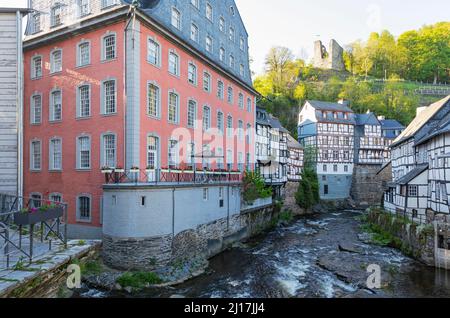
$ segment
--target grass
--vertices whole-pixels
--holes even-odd
[[[163,283],[163,280],[156,274],[152,272],[127,272],[121,276],[117,279],[117,283],[124,287],[130,287],[138,289],[144,288],[150,285],[155,285]]]
[[[83,262],[77,259],[74,259],[72,263],[80,266],[81,273],[84,275],[92,275],[101,274],[104,270],[102,264],[97,260],[90,260]]]

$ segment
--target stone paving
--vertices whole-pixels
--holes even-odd
[[[46,274],[57,268],[61,265],[85,255],[94,249],[98,248],[101,244],[101,240],[89,240],[85,241],[73,240],[68,242],[67,249],[64,249],[63,245],[54,245],[50,251],[48,249],[48,244],[42,244],[35,249],[40,253],[35,256],[31,265],[26,261],[22,262],[14,268],[0,270],[0,298],[3,297],[16,288],[33,279],[38,276]]]

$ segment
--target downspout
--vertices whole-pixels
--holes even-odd
[[[172,245],[174,240],[175,234],[175,196],[176,188],[173,188],[172,191]]]
[[[123,64],[124,64],[123,69],[123,102],[124,120],[123,127],[124,131],[123,144],[123,156],[124,164],[123,166],[125,170],[127,166],[127,155],[126,151],[127,147],[126,148],[127,136],[127,81],[127,30],[133,18],[134,17],[130,17],[127,22],[124,29],[124,43]]]
[[[17,82],[18,86],[17,93],[17,104],[18,108],[17,115],[18,142],[17,157],[18,155],[18,167],[17,174],[18,182],[17,187],[18,196],[23,198],[23,138],[24,140],[23,131],[23,95],[24,91],[23,84],[24,86],[23,77],[23,55],[22,32],[22,15],[20,11],[16,11],[17,25],[17,34],[18,38],[17,45]]]
[[[227,230],[229,230],[230,216],[230,185],[228,185],[227,188]]]

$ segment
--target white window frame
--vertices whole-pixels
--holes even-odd
[[[100,139],[100,143],[101,147],[100,152],[101,150],[100,157],[100,166],[103,167],[116,168],[118,163],[117,162],[117,154],[118,146],[117,148],[118,143],[117,138],[117,134],[113,132],[106,132],[101,134]],[[107,155],[106,154],[107,149],[106,146],[105,142],[107,137],[113,137],[114,139],[113,149],[114,153],[113,164],[110,164],[106,162]]]
[[[91,170],[92,166],[92,139],[90,135],[80,135],[76,137],[76,170],[86,171],[87,170]],[[87,138],[88,142],[89,150],[89,167],[81,167],[81,149],[80,140],[83,138]]]
[[[158,84],[153,81],[148,81],[147,84],[147,107],[146,111],[148,116],[156,119],[160,119],[161,117],[161,90]],[[150,86],[152,86],[156,88],[156,116],[155,114],[151,114],[149,110],[150,102],[150,89],[149,91]]]
[[[49,161],[48,159],[49,165],[49,171],[62,171],[63,167],[63,149],[62,138],[58,137],[54,137],[49,140]],[[60,166],[55,166],[55,154],[53,144],[54,141],[58,141],[60,149],[59,150],[59,160]]]
[[[101,84],[101,114],[105,116],[107,116],[114,115],[118,113],[118,105],[117,90],[118,92],[117,85],[117,80],[114,78],[110,78],[103,80]],[[106,84],[110,83],[110,82],[114,83],[114,100],[115,108],[113,112],[109,111],[107,111],[107,107],[106,102],[107,102],[106,95]]]
[[[187,105],[187,127],[190,128],[196,128],[197,111],[197,107],[198,105],[197,101],[193,99],[189,99]],[[192,114],[192,125],[190,122],[190,118]],[[192,109],[191,106],[193,106],[193,112],[190,110]]]
[[[168,94],[168,105],[167,103],[168,110],[167,119],[169,123],[174,124],[178,124],[179,122],[179,118],[180,106],[179,108],[180,102],[180,95],[174,90],[170,90]],[[170,98],[173,93],[177,98],[176,100],[175,117],[176,117],[175,120],[171,120],[170,117],[170,109],[171,107],[170,102]]]
[[[84,193],[82,194],[77,195],[76,200],[76,221],[82,223],[91,223],[92,221],[92,195]],[[80,199],[82,198],[88,198],[89,200],[89,217],[87,218],[82,218],[80,208],[81,210],[80,203]]]
[[[182,26],[182,16],[181,11],[176,8],[177,7],[172,7],[171,14],[171,25],[175,28],[179,30],[181,30]],[[173,15],[176,14],[176,16]],[[177,20],[174,20],[175,19]]]
[[[180,75],[180,56],[173,50],[169,50],[168,61],[168,70],[169,74],[179,77]],[[171,58],[172,56],[176,58],[175,62],[175,72],[172,72],[171,67],[173,63],[171,63]]]
[[[83,40],[77,44],[77,56],[76,54],[77,60],[77,67],[82,67],[89,66],[91,63],[91,42],[88,40]],[[88,61],[83,63],[81,51],[81,47],[85,45],[87,45],[88,49]]]
[[[198,72],[196,64],[193,62],[189,62],[188,65],[188,83],[192,85],[197,86],[198,84]],[[192,77],[192,78],[189,77],[193,76]]]
[[[34,139],[30,141],[30,170],[33,171],[41,171],[42,169],[42,141],[38,139]],[[38,162],[35,160],[34,145],[36,143],[39,145],[39,149],[38,147],[39,152],[35,155],[38,156],[39,156],[39,165],[35,164]]]
[[[30,106],[31,104],[30,111],[30,123],[33,125],[38,125],[42,123],[42,119],[43,101],[43,97],[41,93],[35,93],[31,96],[30,101]],[[40,101],[40,107],[39,105],[40,112],[39,110],[40,115],[39,116],[39,120],[36,120],[36,97],[39,97]]]
[[[211,74],[207,71],[204,71],[203,74],[203,90],[206,92],[211,93],[212,89],[212,78]]]
[[[51,51],[50,56],[50,74],[52,74],[61,73],[63,69],[63,53],[62,49],[58,48]],[[60,61],[59,66],[57,69],[55,62],[55,55],[56,53],[60,53]]]
[[[41,55],[36,55],[32,57],[31,70],[31,79],[39,79],[43,77],[43,56]],[[36,60],[39,59],[40,59],[40,67],[39,65],[40,70],[40,74],[38,75],[37,76],[36,67]]]
[[[83,83],[78,86],[77,85],[76,97],[77,113],[76,115],[78,119],[87,118],[91,117],[92,113],[91,91],[91,85],[88,83]],[[82,114],[82,110],[81,89],[83,88],[87,88],[88,90],[88,104],[89,109],[88,114]]]
[[[152,65],[157,67],[161,67],[161,54],[162,50],[161,45],[156,39],[152,37],[148,37],[147,42],[147,61]],[[150,59],[150,46],[151,44],[155,44],[155,55],[156,53],[155,59],[156,57],[156,63]]]
[[[114,32],[108,32],[102,36],[101,41],[101,49],[102,49],[101,53],[102,53],[101,57],[101,61],[104,62],[113,61],[117,59],[118,52],[117,49],[117,34]],[[108,37],[113,37],[114,39],[114,47],[113,45],[114,51],[114,57],[111,57],[107,58],[106,53],[107,47],[106,42]]]
[[[51,90],[49,96],[49,121],[52,122],[61,122],[63,118],[63,94],[62,89],[58,88],[54,88],[56,89]],[[60,115],[61,118],[56,119],[55,116],[55,106],[53,97],[55,93],[57,93],[58,92],[60,93],[61,117]]]

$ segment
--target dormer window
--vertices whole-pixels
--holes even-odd
[[[79,11],[79,16],[82,17],[88,15],[90,13],[89,0],[80,0],[78,1]]]
[[[344,119],[348,119],[348,113],[344,113]]]
[[[54,27],[60,25],[62,22],[62,7],[60,4],[56,4],[55,6],[51,8],[51,27]]]
[[[327,117],[327,114],[324,110],[322,113],[322,117],[325,118]]]
[[[230,9],[230,13],[233,17],[235,14],[235,10],[234,6],[231,6]]]
[[[336,112],[334,112],[333,115],[334,118],[337,119],[338,119],[338,113]]]
[[[38,13],[36,13],[32,15],[31,20],[32,18],[31,24],[31,28],[32,28],[31,32],[34,34],[35,33],[37,33],[41,31],[41,15]]]
[[[207,19],[211,21],[212,23],[213,19],[213,9],[211,5],[212,4],[207,3],[206,6],[206,15]]]
[[[181,14],[176,8],[172,8],[172,13],[171,20],[172,26],[173,26],[178,29],[181,30]]]

